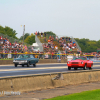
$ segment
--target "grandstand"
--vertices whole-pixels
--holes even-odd
[[[35,40],[40,46],[39,45],[40,49],[41,50],[46,53],[51,54],[51,56],[58,53],[59,50],[61,52],[59,53],[66,54],[71,54],[78,53],[82,50],[81,49],[78,44],[73,37],[66,37],[68,36],[64,37],[66,36],[59,37],[55,35],[51,35],[47,34],[48,35],[43,34],[41,37],[41,33],[37,35],[35,35]]]
[[[65,55],[69,54],[80,53],[78,52],[82,50],[81,49],[77,43],[74,38],[66,36],[65,38],[65,36],[59,37],[55,35],[51,35],[47,34],[47,35],[43,33],[41,37],[41,33],[37,35],[35,35],[35,40],[38,45],[39,50],[37,51],[33,51],[32,46],[28,44],[24,43],[23,42],[3,34],[0,34],[0,53],[1,57],[0,58],[7,58],[7,54],[5,53],[10,53],[12,54],[12,58],[14,58],[18,56],[18,53],[26,53],[24,52],[33,53],[41,53],[37,56],[40,58],[45,58],[44,56],[45,54],[49,55],[49,59],[50,58],[56,59],[57,58],[57,54],[59,53],[61,54],[63,59],[65,59]]]

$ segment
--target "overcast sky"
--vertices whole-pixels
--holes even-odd
[[[7,26],[11,27],[13,29],[18,33],[17,35],[18,39],[21,35],[22,36],[23,31],[23,27],[21,27],[21,25],[25,25],[25,33],[33,33],[37,31],[42,32],[47,31],[51,31],[58,35],[59,36],[71,36],[75,38],[87,38],[91,40],[100,40],[100,0],[0,0],[0,25],[4,27]]]

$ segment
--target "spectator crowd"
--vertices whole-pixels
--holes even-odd
[[[46,34],[46,32],[43,33],[43,32],[40,33],[36,31],[35,34],[38,37],[42,40],[43,40],[42,47],[43,45],[43,50],[45,51],[41,52],[38,50],[39,51],[35,51],[34,52],[33,47],[29,50],[27,46],[25,45],[23,44],[25,43],[19,43],[15,41],[14,43],[11,43],[9,39],[7,37],[5,38],[2,36],[0,36],[0,58],[7,58],[9,53],[11,54],[11,58],[15,58],[18,57],[18,53],[26,53],[24,52],[31,53],[36,53],[40,54],[38,55],[35,54],[35,57],[41,58],[45,58],[60,59],[65,59],[67,54],[71,54],[75,53],[72,51],[76,50],[76,53],[80,54],[81,53],[78,49],[76,43],[73,41],[72,41],[70,37],[62,37],[58,38],[58,36],[54,35],[50,35]],[[94,54],[97,55],[97,53]],[[85,53],[84,55],[86,55]]]
[[[16,57],[16,53],[23,53],[27,51],[28,49],[26,45],[23,45],[23,43],[17,43],[16,41],[13,43],[11,43],[9,39],[6,38],[8,37],[4,38],[2,37],[4,36],[0,36],[0,55],[1,53],[0,58],[7,58],[7,53],[12,53],[12,58]],[[13,55],[13,53],[14,53],[14,54]]]
[[[44,51],[45,54],[48,55],[47,54],[52,58],[58,57],[53,55],[57,55],[57,54],[60,49],[61,52],[60,53],[62,54],[62,58],[65,59],[65,55],[71,53],[72,53],[73,50],[79,51],[78,50],[75,42],[72,42],[71,38],[69,37],[62,37],[58,38],[58,36],[54,35],[50,35],[46,34],[46,32],[43,33],[43,32],[40,33],[36,31],[35,34],[35,35],[44,41],[43,45]],[[46,56],[47,57],[48,59],[48,56]]]

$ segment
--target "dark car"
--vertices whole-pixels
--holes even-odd
[[[22,65],[23,68],[25,64],[26,65],[27,65],[28,68],[30,65],[34,65],[32,66],[36,67],[36,63],[38,63],[39,59],[34,57],[32,54],[22,54],[17,57],[19,58],[15,58],[14,57],[13,62],[16,68],[18,64],[19,65]]]

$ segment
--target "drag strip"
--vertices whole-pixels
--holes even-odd
[[[70,70],[69,71],[66,63],[60,64],[62,63],[57,63],[55,64],[37,64],[37,67],[32,67],[34,66],[26,67],[28,66],[22,67],[20,64],[18,67],[14,67],[14,64],[13,66],[9,65],[10,66],[3,66],[5,65],[1,66],[0,67],[0,78],[7,77],[13,77],[20,76],[18,77],[23,76],[35,75],[48,74],[55,73],[72,72],[81,71],[79,72],[83,71],[83,68],[78,68],[78,70],[74,70],[74,68],[73,68]],[[100,63],[94,63],[92,71],[93,70],[100,70]],[[89,72],[89,69],[85,70],[87,71],[88,70]]]
[[[22,68],[10,69],[0,69],[0,72],[8,71],[8,72],[12,71],[11,72],[15,71],[13,72],[18,71],[26,71],[39,70],[52,69],[59,69],[68,68],[68,66],[55,67],[53,66],[51,67],[47,67],[35,68],[24,68],[20,67]],[[100,65],[93,65],[93,67],[99,68],[100,66]]]

